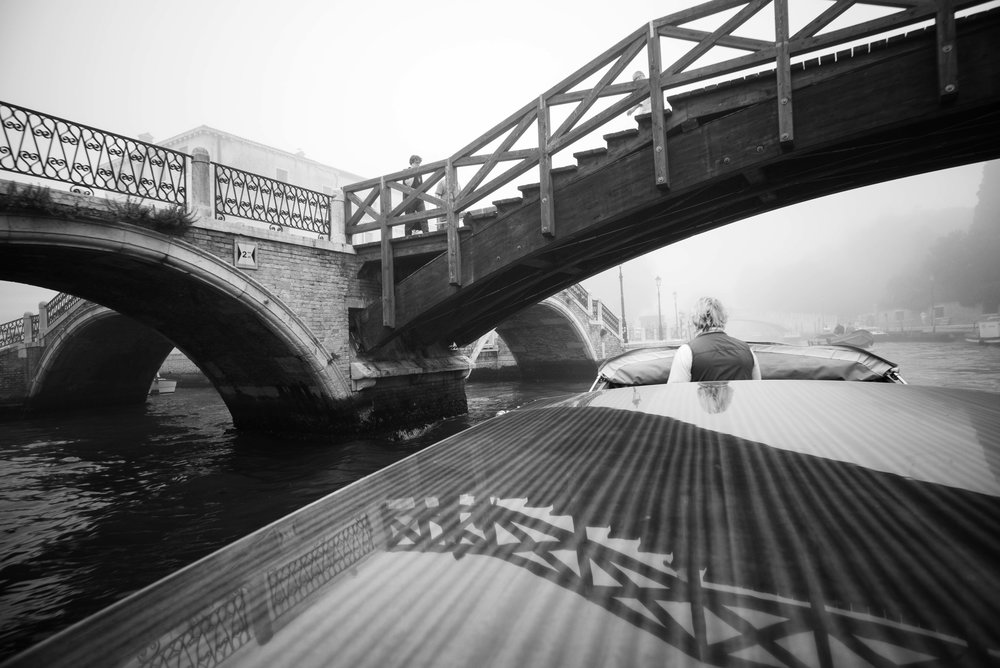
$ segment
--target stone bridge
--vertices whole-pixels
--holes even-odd
[[[0,194],[0,279],[45,287],[96,302],[153,330],[192,359],[210,378],[241,428],[347,432],[418,422],[465,411],[463,381],[469,366],[456,350],[589,276],[705,230],[806,200],[896,178],[1000,157],[1000,12],[981,0],[899,0],[890,14],[835,30],[828,27],[851,2],[835,3],[794,33],[789,30],[788,0],[715,0],[650,22],[445,160],[350,185],[332,197],[213,163],[202,148],[189,155],[0,102],[0,167],[14,178],[69,182],[78,193],[59,193],[7,183]],[[735,30],[765,7],[773,8],[773,37],[745,38]],[[646,101],[635,128],[593,139],[602,126]],[[470,208],[537,167],[537,181],[519,184],[520,197],[497,199],[486,210]],[[443,218],[445,231],[405,239],[395,235],[405,224]],[[669,39],[696,43],[673,63],[661,59],[662,42]],[[715,47],[744,54],[702,64]],[[576,146],[573,165],[554,166],[554,156]],[[692,21],[721,17],[718,29],[693,29]],[[378,235],[377,243],[352,245],[358,234]],[[639,62],[649,77],[633,81],[628,74]],[[94,197],[96,191],[114,193],[118,200]]]
[[[28,413],[134,404],[144,401],[152,379],[174,345],[158,331],[106,307],[66,293],[60,293],[48,302],[39,305],[39,312],[0,325],[0,411],[7,413]],[[573,286],[499,324],[497,329],[514,355],[519,375],[530,378],[544,378],[572,376],[593,377],[597,362],[623,350],[619,318],[580,286]],[[376,387],[369,364],[354,364],[351,369],[357,376],[352,385],[358,390]],[[482,347],[474,345],[463,351],[472,356],[472,366]]]

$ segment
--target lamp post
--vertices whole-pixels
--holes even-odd
[[[936,332],[935,312],[934,303],[934,277],[932,274],[930,277],[930,296],[931,300],[930,309],[930,316],[932,327],[932,334]]]
[[[673,293],[675,312],[675,338],[681,338],[679,323],[679,319],[677,305],[677,293],[675,290]]]
[[[663,339],[663,325],[661,305],[660,292],[661,283],[661,279],[658,275],[655,279],[655,281],[657,288],[658,312],[658,338],[661,342]]]
[[[628,332],[627,321],[625,311],[625,307],[623,285],[623,277],[621,264],[619,267],[619,272],[621,315],[621,331],[623,343],[628,343]]]

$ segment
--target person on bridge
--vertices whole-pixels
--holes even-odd
[[[668,383],[762,379],[758,359],[748,344],[725,333],[724,328],[729,318],[720,300],[710,297],[702,297],[697,301],[691,320],[696,333],[695,337],[678,348],[672,363]]]
[[[637,115],[651,112],[651,100],[647,96],[647,98],[627,112],[627,115],[631,115],[634,113]],[[647,79],[643,71],[637,71],[633,73],[632,80],[635,82]]]
[[[427,233],[429,228],[428,223],[425,219],[424,221],[409,223],[404,224],[404,235],[409,236],[418,232]],[[423,199],[417,198],[406,205],[403,211],[404,215],[424,211],[425,205]],[[416,188],[422,184],[422,176],[418,174],[403,181],[403,184],[411,188]],[[413,168],[421,166],[422,159],[419,155],[411,155],[409,162],[409,167]]]

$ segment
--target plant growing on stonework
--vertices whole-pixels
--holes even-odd
[[[119,220],[164,232],[182,232],[195,221],[194,215],[186,211],[181,206],[172,206],[161,208],[155,208],[144,204],[129,197],[124,201],[109,200],[108,204],[112,214]]]

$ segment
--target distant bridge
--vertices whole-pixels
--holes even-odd
[[[1000,157],[1000,12],[982,0],[892,0],[890,13],[846,28],[828,28],[850,6],[887,4],[839,1],[791,33],[787,0],[716,0],[649,22],[447,159],[353,184],[331,197],[212,162],[202,148],[188,155],[0,102],[0,167],[18,178],[70,182],[79,195],[17,189],[8,183],[0,197],[0,278],[71,293],[106,306],[154,330],[186,352],[212,380],[241,428],[353,430],[400,422],[414,423],[465,410],[462,380],[466,368],[450,347],[472,341],[534,304],[609,267],[715,227],[798,202],[887,180]],[[645,100],[651,108],[634,129],[606,135],[602,146],[585,145],[602,127]],[[773,38],[751,40],[736,30],[767,7],[773,12]],[[446,229],[420,237],[393,238],[401,225],[442,217]],[[522,197],[498,199],[485,209],[471,208],[537,168],[537,182],[518,184]],[[100,190],[159,203],[156,209],[91,197]],[[672,63],[661,59],[668,39],[695,44]],[[381,237],[377,244],[353,246],[347,240],[373,230]],[[576,165],[554,166],[554,157],[573,145]],[[714,19],[720,24],[712,31],[692,28],[692,21]],[[711,60],[716,49],[737,50],[740,56]],[[628,74],[637,66],[649,76],[634,82]],[[417,188],[405,183],[416,174],[424,178]],[[419,199],[425,210],[405,213]]]

